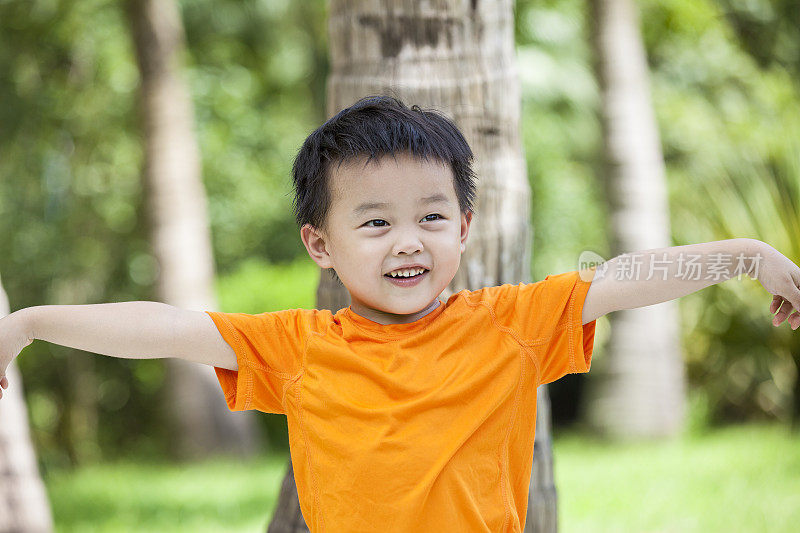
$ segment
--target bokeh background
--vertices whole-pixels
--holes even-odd
[[[74,304],[153,299],[158,268],[147,235],[142,188],[143,148],[137,110],[138,71],[129,27],[120,3],[107,0],[3,0],[0,7],[0,273],[13,310],[43,304]],[[649,506],[682,505],[687,513],[670,532],[700,529],[698,516],[709,515],[705,528],[726,527],[726,510],[714,515],[714,491],[729,490],[731,499],[757,498],[761,511],[747,521],[775,532],[800,517],[800,453],[798,437],[800,334],[770,325],[770,297],[756,281],[746,279],[713,286],[679,300],[682,348],[689,380],[688,444],[607,445],[581,433],[577,409],[587,376],[568,376],[551,385],[557,477],[563,529],[597,530],[602,513],[634,514],[626,500],[650,493]],[[643,0],[637,2],[647,55],[653,100],[666,164],[673,246],[740,236],[766,241],[798,264],[800,255],[800,10],[794,0]],[[208,203],[219,304],[222,311],[253,313],[299,307],[314,308],[319,272],[304,250],[291,211],[290,164],[305,136],[325,120],[325,80],[328,73],[327,2],[276,0],[185,0],[178,3],[187,42],[182,73],[191,93]],[[272,510],[288,452],[285,417],[272,414],[257,417],[264,444],[258,457],[243,461],[174,466],[169,460],[170,427],[163,413],[164,362],[103,357],[39,341],[26,348],[19,360],[34,446],[59,530],[190,529],[229,527],[249,531],[261,529]],[[587,3],[577,0],[517,0],[515,13],[518,71],[522,87],[522,133],[532,194],[532,280],[577,268],[578,254],[589,249],[608,259],[607,212],[598,178],[603,158],[598,85],[593,74]],[[600,318],[595,358],[602,358],[608,322]],[[699,472],[696,480],[669,477],[680,467]],[[615,491],[604,506],[596,487]]]

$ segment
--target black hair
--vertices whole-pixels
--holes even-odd
[[[383,95],[372,95],[360,99],[328,120],[307,137],[295,157],[292,172],[294,191],[293,209],[298,226],[308,225],[325,230],[331,203],[331,193],[329,185],[330,170],[333,163],[341,164],[367,155],[366,164],[385,155],[407,152],[416,158],[427,160],[431,158],[449,165],[452,170],[454,187],[461,213],[474,212],[473,203],[476,191],[476,177],[472,167],[473,153],[465,138],[453,121],[436,109],[422,109],[418,105],[406,106],[399,98]]]

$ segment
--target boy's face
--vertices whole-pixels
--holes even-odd
[[[350,294],[352,311],[380,324],[405,323],[417,320],[438,306],[438,297],[454,277],[464,250],[472,214],[461,214],[456,196],[451,167],[434,159],[418,160],[407,153],[397,153],[396,159],[388,155],[364,165],[365,157],[340,165],[332,165],[329,181],[332,203],[329,212],[326,231],[306,225],[301,229],[301,237],[312,259],[322,268],[333,268]],[[414,285],[400,286],[384,275],[407,264],[419,264],[428,269]],[[363,204],[386,204],[371,207]]]

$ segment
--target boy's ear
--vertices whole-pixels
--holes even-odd
[[[333,264],[328,252],[324,235],[320,231],[309,224],[304,224],[300,231],[302,240],[312,260],[322,268],[332,268]]]
[[[464,252],[466,248],[466,241],[468,236],[469,228],[472,220],[473,214],[471,210],[461,214],[461,233],[460,237],[461,245],[461,251]]]

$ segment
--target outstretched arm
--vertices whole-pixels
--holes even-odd
[[[22,349],[36,339],[113,357],[136,359],[144,359],[172,357],[238,371],[236,355],[220,334],[211,318],[205,312],[185,310],[164,303],[145,301],[126,302],[85,305],[50,305],[25,308],[0,319],[0,386],[7,387],[6,368]]]
[[[779,311],[772,321],[776,327],[787,319],[793,331],[800,327],[800,279],[800,268],[770,245],[755,239],[739,238],[697,244],[648,250],[620,255],[598,266],[584,303],[582,318],[584,325],[609,312],[646,306],[678,298],[706,287],[735,277],[740,279],[742,274],[758,280],[773,297],[770,313]]]

